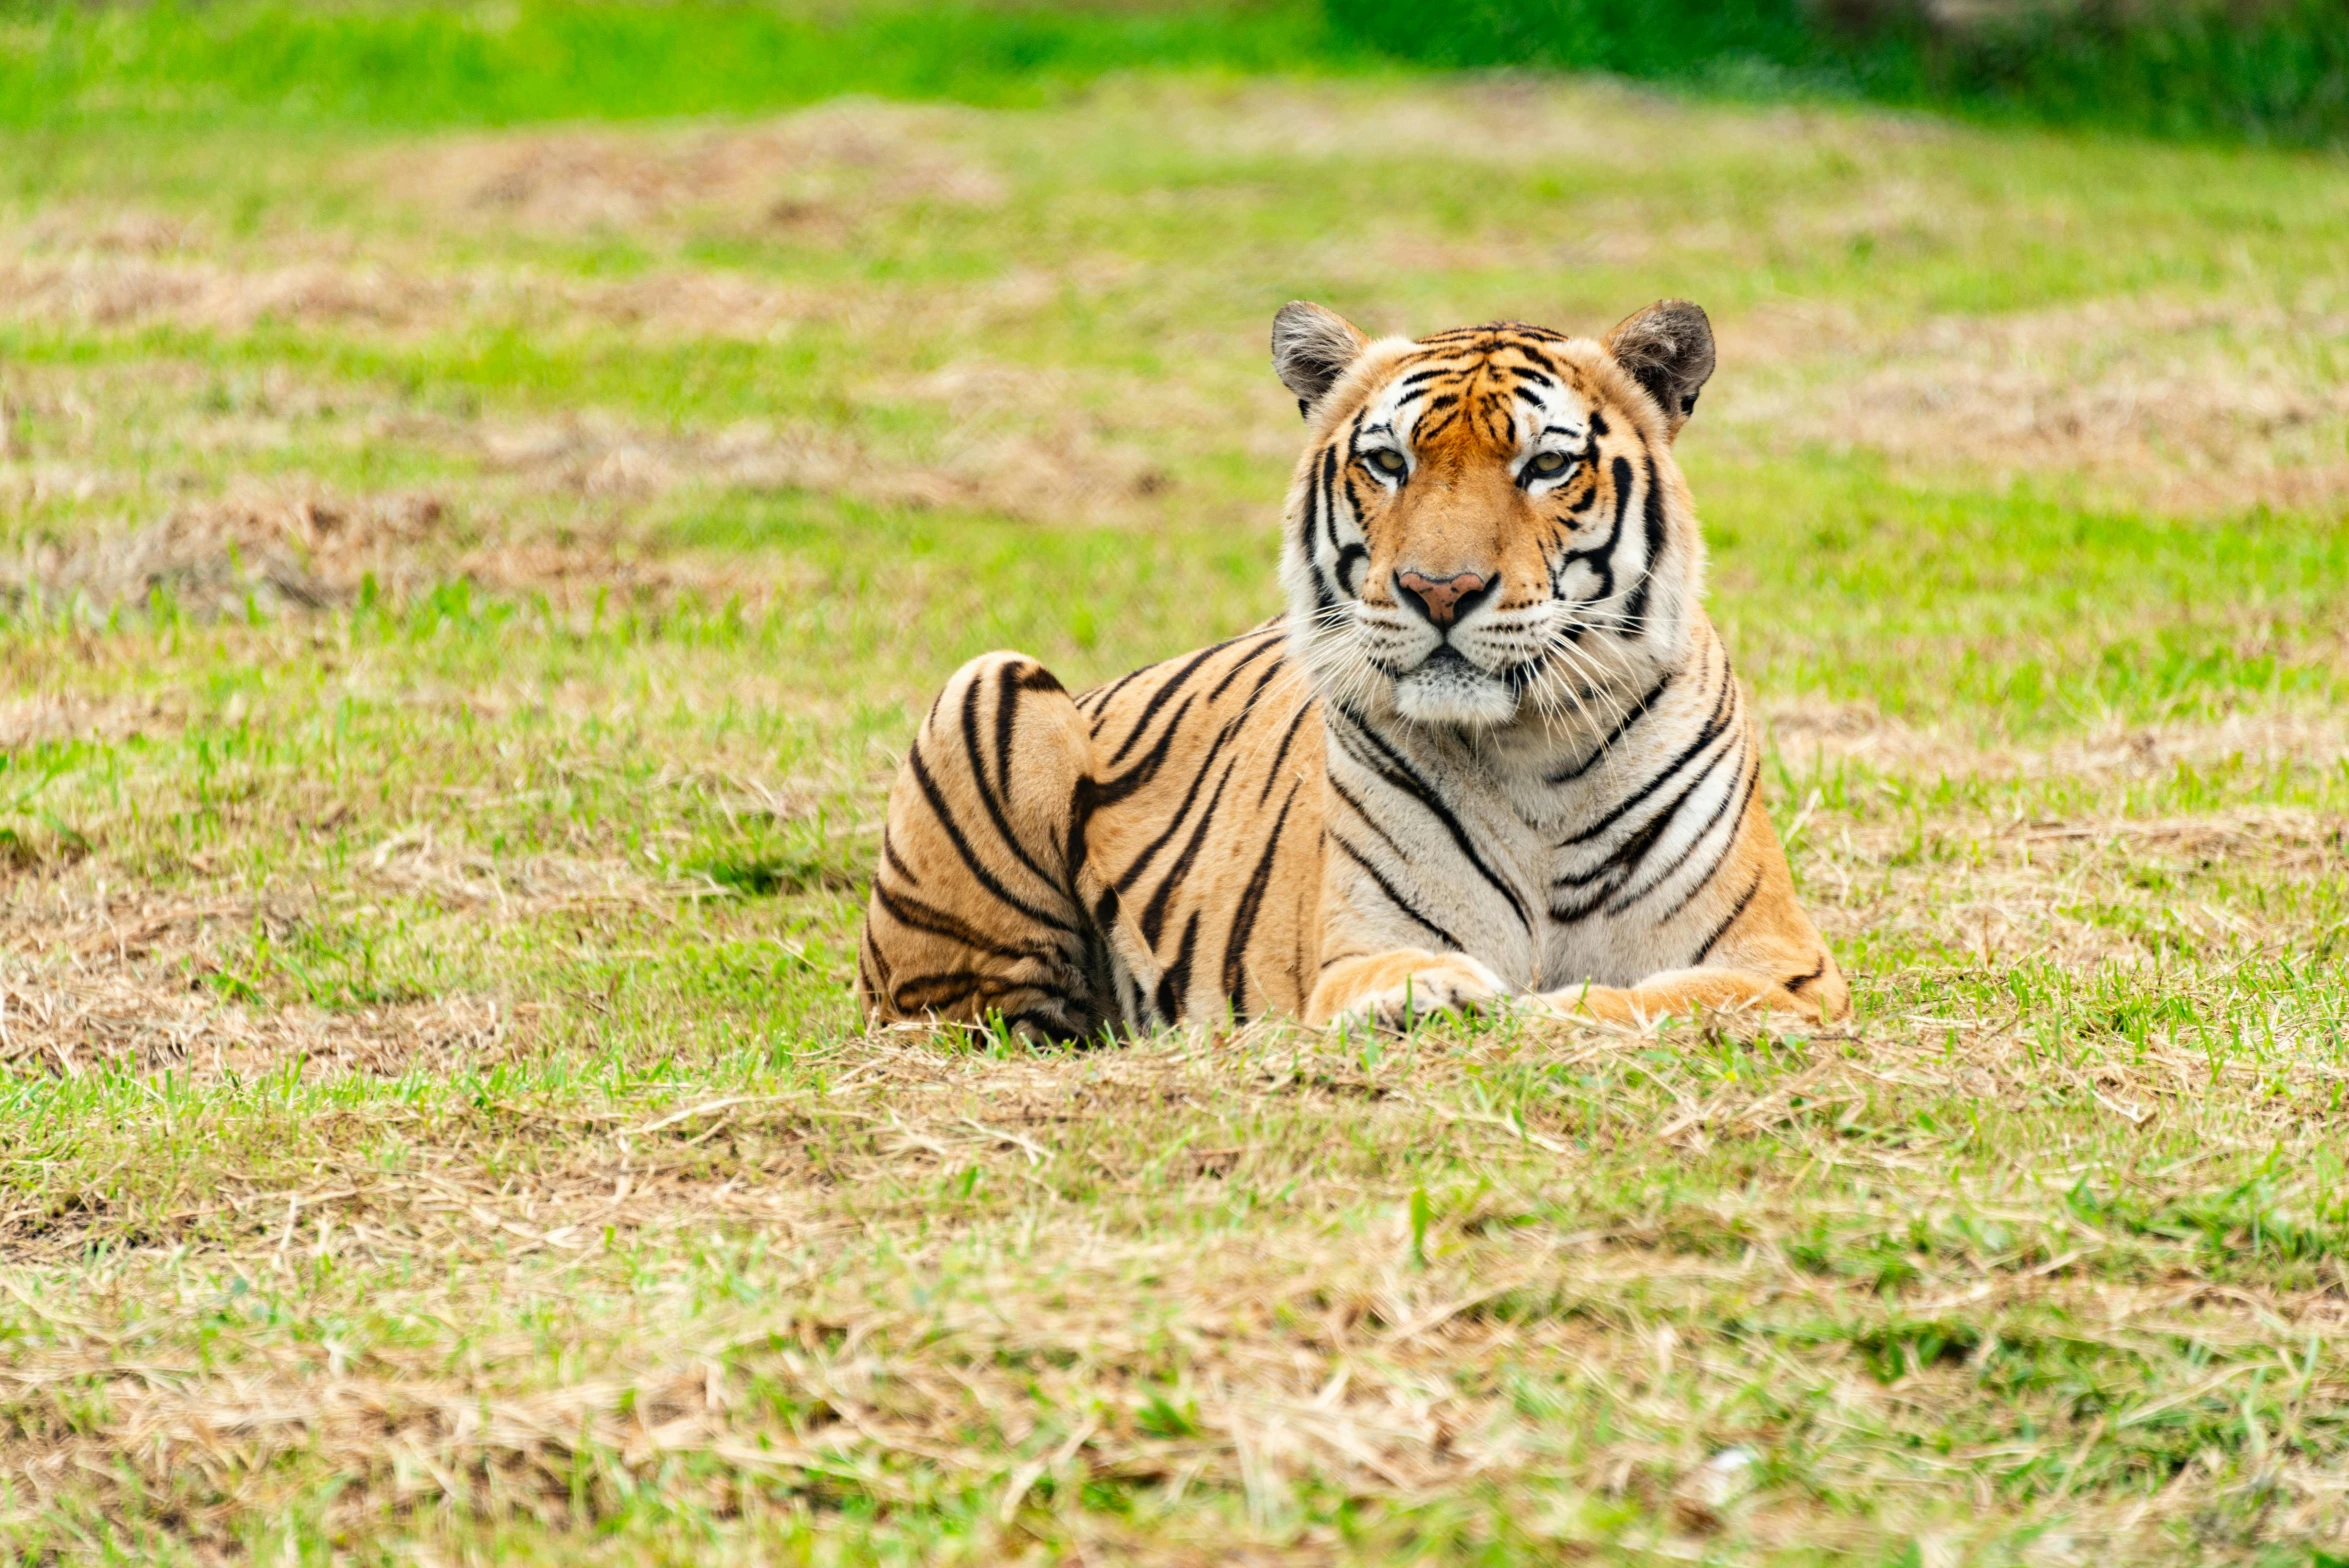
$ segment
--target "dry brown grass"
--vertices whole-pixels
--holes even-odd
[[[2106,497],[2188,513],[2230,511],[2258,502],[2285,509],[2323,510],[2349,497],[2349,462],[2341,457],[2349,394],[2334,349],[2349,321],[2328,291],[2291,305],[2253,300],[2101,300],[1997,318],[1949,315],[1893,337],[1845,312],[1801,307],[1777,309],[1728,344],[1763,387],[1730,391],[1723,408],[1742,438],[1782,451],[1791,441],[1878,453],[1912,464],[1965,463],[2000,481],[2063,479]]]
[[[1587,1498],[1640,1500],[1658,1511],[1653,1548],[1678,1554],[1722,1533],[1751,1551],[1861,1543],[1797,1499],[1719,1481],[1757,1377],[1856,1441],[1812,1483],[1905,1495],[1928,1536],[1964,1550],[1967,1505],[1992,1507],[1999,1484],[2098,1434],[2095,1426],[1902,1459],[1899,1435],[1962,1421],[1977,1392],[1965,1366],[1925,1366],[1888,1381],[1802,1347],[1808,1332],[1963,1318],[2157,1360],[2180,1340],[2213,1348],[2327,1343],[2345,1327],[2337,1278],[2286,1291],[2161,1277],[2160,1246],[2103,1232],[2049,1202],[2074,1173],[2049,1168],[1965,1177],[1947,1202],[2015,1237],[2002,1259],[1931,1261],[1892,1304],[1867,1280],[1822,1274],[1770,1238],[1905,1228],[1918,1184],[1943,1181],[1932,1136],[1855,1146],[1848,1129],[1894,1103],[2027,1117],[2051,1095],[2076,1093],[2126,1139],[2158,1128],[2205,1159],[2307,1138],[2303,1106],[2337,1080],[2299,1076],[2256,1117],[2216,1113],[2210,1064],[2188,1050],[2064,1067],[2031,1057],[2026,1040],[1990,1028],[1925,1052],[1823,1038],[1796,1068],[1747,1087],[1668,1068],[1635,1036],[1545,1036],[1430,1045],[1366,1068],[1358,1052],[1283,1033],[1149,1044],[1104,1057],[996,1062],[880,1039],[838,1055],[829,1089],[717,1098],[658,1111],[522,1120],[547,1157],[519,1183],[470,1164],[516,1124],[397,1176],[324,1163],[295,1188],[222,1193],[208,1210],[165,1218],[246,1239],[229,1256],[265,1280],[422,1257],[523,1281],[546,1264],[601,1293],[600,1257],[716,1226],[757,1228],[780,1249],[773,1301],[738,1308],[660,1289],[628,1303],[625,1349],[602,1341],[551,1382],[535,1335],[483,1339],[454,1376],[439,1351],[321,1345],[247,1350],[232,1371],[194,1381],[124,1366],[109,1330],[126,1277],[74,1306],[16,1287],[51,1343],[4,1374],[33,1426],[10,1466],[30,1507],[91,1482],[222,1499],[182,1524],[202,1541],[270,1498],[279,1460],[326,1461],[346,1479],[332,1510],[353,1524],[447,1508],[580,1523],[614,1506],[614,1490],[701,1460],[663,1485],[723,1520],[760,1509],[770,1484],[815,1501],[844,1492],[902,1508],[970,1487],[999,1550],[1017,1552],[1036,1486],[1094,1481],[1231,1498],[1246,1537],[1276,1538],[1313,1489],[1398,1502],[1529,1484],[1550,1500],[1520,1525],[1560,1550],[1591,1537]],[[1506,1217],[1597,1179],[1591,1168],[1759,1149],[1869,1176],[1873,1198],[1767,1187],[1563,1231]],[[2077,1562],[2190,1525],[2210,1494],[2185,1476],[2157,1495],[2046,1499],[2065,1527],[2032,1560]],[[1405,1214],[1362,1215],[1362,1154],[1405,1148],[1438,1154],[1475,1186],[1449,1190],[1417,1264]],[[1597,1125],[1475,1112],[1473,1086],[1528,1061],[1550,1074],[1596,1073],[1626,1098]],[[975,1220],[965,1234],[926,1236],[907,1200],[958,1169],[1046,1200],[1084,1190],[1094,1213]],[[1168,1203],[1217,1211],[1230,1190],[1303,1174],[1286,1222],[1251,1234],[1138,1231],[1126,1218]],[[2338,1529],[2349,1472],[2293,1459],[2261,1471],[2276,1538]],[[1611,1410],[1609,1435],[1571,1436],[1514,1392],[1510,1369],[1540,1368]],[[217,1311],[195,1279],[150,1296],[134,1318],[142,1338]],[[1191,1561],[1202,1548],[1100,1519],[1091,1546],[1146,1561]],[[2288,1364],[2287,1425],[2349,1394],[2339,1370]],[[1363,1150],[1335,1161],[1251,1128],[1317,1126],[1339,1115]],[[2163,1385],[2178,1404],[2241,1381],[2248,1362]],[[430,1313],[440,1287],[425,1285],[383,1305]],[[2152,1245],[2143,1283],[2117,1283],[2111,1270]],[[1731,1302],[1748,1327],[1726,1336],[1709,1322]]]
[[[621,502],[620,509],[553,528],[514,528],[492,513],[487,526],[457,524],[440,492],[415,490],[343,497],[310,482],[273,486],[248,483],[221,500],[182,505],[150,525],[94,532],[76,541],[29,541],[0,566],[0,594],[23,608],[37,602],[54,611],[81,606],[96,614],[160,602],[199,617],[270,614],[348,604],[369,588],[397,602],[456,578],[500,594],[542,594],[567,611],[603,595],[658,604],[686,595],[714,603],[731,598],[761,602],[793,574],[753,570],[723,561],[667,558],[651,552],[623,517],[657,490],[660,481],[639,448],[564,445],[561,457],[518,460],[532,484],[557,497]]]
[[[2238,762],[2257,767],[2287,766],[2326,767],[2349,750],[2349,725],[2332,709],[2275,705],[2209,719],[2145,724],[2109,723],[2041,744],[1989,743],[1939,727],[1891,718],[1872,705],[1811,700],[1771,702],[1764,716],[1771,742],[1802,766],[1857,763],[1909,777],[2082,779],[2158,781],[2179,769]]]
[[[397,196],[434,212],[444,222],[497,222],[536,232],[613,231],[639,240],[710,222],[741,234],[776,239],[837,236],[879,209],[921,202],[986,209],[1006,200],[1006,181],[969,145],[976,116],[952,109],[853,101],[817,107],[760,126],[703,128],[650,135],[587,130],[459,138],[379,156],[374,165]]]

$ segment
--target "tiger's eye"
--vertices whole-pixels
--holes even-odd
[[[1536,456],[1528,466],[1528,472],[1535,477],[1544,478],[1556,477],[1566,471],[1571,465],[1571,459],[1564,454],[1556,452],[1545,452]]]
[[[1400,477],[1405,473],[1407,465],[1401,454],[1391,449],[1376,449],[1366,454],[1366,461],[1378,472],[1389,477]]]

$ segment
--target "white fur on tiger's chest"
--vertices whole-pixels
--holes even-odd
[[[1652,711],[1594,758],[1584,745],[1516,745],[1490,734],[1469,743],[1427,733],[1386,733],[1414,781],[1430,789],[1444,809],[1437,812],[1390,768],[1365,767],[1363,758],[1332,750],[1331,777],[1359,802],[1373,829],[1349,829],[1350,811],[1333,818],[1337,832],[1380,835],[1401,856],[1382,868],[1388,887],[1364,889],[1367,924],[1396,946],[1425,946],[1437,930],[1521,991],[1559,991],[1583,983],[1623,986],[1693,957],[1715,915],[1702,895],[1710,868],[1732,839],[1750,773],[1743,722],[1713,687],[1691,680],[1686,691],[1663,694]]]

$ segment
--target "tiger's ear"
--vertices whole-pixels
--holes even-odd
[[[1619,365],[1650,393],[1666,417],[1668,434],[1675,438],[1695,407],[1701,389],[1715,370],[1715,344],[1707,315],[1699,306],[1684,300],[1661,300],[1623,320],[1602,341]]]
[[[1294,300],[1281,308],[1274,320],[1271,338],[1272,359],[1281,381],[1299,399],[1300,412],[1306,415],[1360,354],[1368,340],[1355,326],[1321,305]]]

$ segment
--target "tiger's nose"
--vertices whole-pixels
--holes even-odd
[[[1417,608],[1435,626],[1448,626],[1490,594],[1496,579],[1472,572],[1463,572],[1438,581],[1416,571],[1397,572],[1394,582],[1405,602]]]

